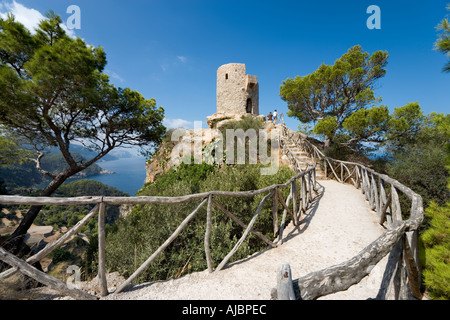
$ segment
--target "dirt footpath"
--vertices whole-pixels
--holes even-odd
[[[285,231],[283,242],[278,248],[266,250],[231,265],[219,272],[210,274],[206,271],[190,274],[181,278],[138,285],[116,296],[109,296],[103,299],[154,299],[168,300],[172,299],[189,300],[269,300],[272,287],[276,287],[276,271],[281,264],[290,264],[293,279],[344,262],[356,255],[385,231],[377,222],[375,211],[371,211],[361,192],[350,185],[346,185],[330,180],[318,181],[320,186],[319,193],[312,206],[302,218],[301,224],[295,228],[291,223]],[[384,258],[360,284],[352,286],[349,290],[324,297],[321,299],[362,299],[375,298],[381,281],[387,258]]]

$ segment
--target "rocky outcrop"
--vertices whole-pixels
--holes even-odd
[[[236,114],[220,113],[216,113],[212,115],[207,117],[207,121],[209,128],[214,129],[219,129],[224,125],[229,122],[234,121],[238,121],[247,116],[254,116],[250,114]],[[265,121],[266,117],[263,115],[257,115],[259,116],[255,116],[255,117],[264,121]]]
[[[170,139],[171,140],[161,144],[157,153],[154,157],[146,163],[146,183],[153,182],[158,175],[168,171],[173,167],[179,166],[183,160],[189,157],[197,155],[201,156],[201,152],[204,147],[212,142],[215,137],[220,133],[218,129],[192,129],[191,130],[179,129],[172,131]]]
[[[216,114],[208,118],[208,124],[215,128],[186,130],[182,129],[174,130],[170,133],[171,137],[166,137],[166,142],[161,144],[157,153],[152,159],[147,162],[146,167],[147,172],[146,177],[146,183],[154,182],[157,176],[171,169],[180,165],[183,161],[189,163],[190,157],[199,158],[204,161],[208,155],[203,155],[203,150],[207,153],[205,147],[215,140],[222,137],[220,130],[225,124],[231,121],[237,121],[248,115],[235,115]],[[289,166],[289,159],[283,155],[280,147],[279,151],[279,165],[284,166]],[[274,126],[272,122],[266,120],[264,128],[267,132],[280,130],[280,128]],[[257,116],[264,120],[265,116]]]

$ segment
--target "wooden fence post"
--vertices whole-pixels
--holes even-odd
[[[296,180],[295,178],[291,185],[291,191],[293,203],[293,208],[294,220],[296,224],[298,224],[298,220],[297,203],[297,185]]]
[[[274,236],[276,236],[276,234],[278,231],[279,226],[278,225],[278,188],[276,188],[274,189],[273,198],[273,204],[272,208],[273,222]]]
[[[371,175],[372,184],[373,194],[373,202],[374,202],[372,206],[371,207],[372,211],[373,210],[375,209],[378,213],[379,209],[379,202],[378,191],[374,175],[373,176],[373,172]]]
[[[18,258],[0,247],[0,261],[3,261],[8,264],[17,269],[22,273],[51,288],[55,290],[61,294],[70,296],[80,300],[97,300],[97,297],[89,294],[81,290],[74,288],[69,288],[66,283],[60,280],[48,275],[43,272],[38,270],[21,259]]]
[[[248,226],[244,223],[225,208],[213,198],[212,200],[215,205],[226,215],[229,217],[238,224],[245,230]],[[275,244],[266,237],[260,232],[253,229],[251,229],[250,232],[261,239],[263,241],[271,247],[274,248],[278,246]]]
[[[26,260],[27,263],[32,264],[40,260],[45,257],[49,254],[55,249],[62,245],[89,221],[89,219],[93,217],[98,211],[99,205],[96,205],[90,212],[71,229],[60,238],[53,242],[48,243],[44,248],[36,254]],[[5,279],[15,273],[18,269],[12,268],[1,273],[0,274],[0,280]]]
[[[292,278],[291,269],[289,264],[284,264],[279,267],[277,271],[277,300],[296,300],[293,285]]]
[[[400,203],[398,194],[394,185],[392,183],[391,188],[391,208],[392,212],[391,213],[393,222],[398,221],[402,221],[402,215]]]
[[[207,261],[208,270],[211,274],[213,272],[213,268],[211,255],[210,244],[210,237],[212,225],[212,195],[209,195],[208,200],[207,208],[206,229],[204,242],[206,259]]]
[[[263,208],[264,204],[265,204],[266,200],[272,196],[277,197],[276,193],[276,189],[274,189],[274,190],[264,197],[260,203],[252,219],[249,223],[247,227],[242,236],[233,248],[217,267],[215,271],[216,272],[221,270],[225,266],[228,261],[235,253],[239,248],[241,245],[245,240],[248,234],[252,229],[255,222]]]
[[[281,244],[282,242],[283,232],[285,227],[286,215],[288,213],[289,213],[292,219],[292,224],[293,222],[294,226],[296,225],[296,221],[295,220],[294,215],[289,208],[289,203],[292,197],[292,194],[290,194],[285,202],[281,195],[281,193],[278,193],[280,203],[281,203],[284,208],[283,212],[282,219],[278,234],[278,242],[279,240]]]
[[[363,189],[359,186],[361,185],[360,177],[360,173],[359,166],[357,166],[355,167],[356,177],[356,182],[355,186],[358,190],[360,188]]]
[[[308,207],[309,205],[312,201],[313,196],[312,193],[312,175],[310,170],[307,174],[308,178]]]
[[[380,225],[381,224],[384,222],[384,218],[382,222],[381,219],[381,213],[385,204],[387,201],[385,188],[384,181],[383,179],[379,178],[379,187],[380,191],[379,204],[378,208],[377,215],[380,221]]]
[[[403,245],[405,262],[409,281],[408,280],[409,286],[414,297],[421,300],[423,296],[421,290],[421,281],[420,262],[418,250],[418,230],[411,231],[406,232],[403,238]],[[411,212],[411,216],[415,216],[419,206],[422,207],[420,203],[422,201],[417,197],[412,198]]]
[[[302,209],[305,214],[308,206],[306,199],[307,195],[306,184],[306,180],[304,174],[301,178],[301,194],[302,200],[301,198]]]
[[[379,224],[383,224],[386,219],[388,222],[388,226],[390,225],[390,221],[386,218],[387,211],[390,205],[391,205],[392,193],[389,193],[387,198],[381,210],[380,216],[379,219]],[[391,216],[392,214],[392,209],[391,210]],[[392,206],[390,207],[392,208]]]
[[[207,201],[207,199],[203,199],[201,203],[185,218],[172,235],[152,254],[133,274],[124,282],[118,287],[114,293],[114,295],[118,294],[128,286],[141,272],[145,270],[152,261],[174,241],[177,237],[195,216],[199,210]]]
[[[107,283],[106,276],[106,254],[105,231],[105,216],[106,206],[104,202],[102,201],[99,206],[98,225],[98,256],[99,260],[98,265],[98,278],[101,296],[105,296],[108,295]]]

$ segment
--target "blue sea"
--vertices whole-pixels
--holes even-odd
[[[117,160],[105,161],[96,163],[101,167],[109,171],[114,172],[114,174],[99,175],[88,177],[88,179],[95,180],[107,185],[114,187],[132,196],[135,196],[136,192],[141,189],[145,182],[146,174],[146,167],[145,169],[146,158],[140,157],[131,157],[129,158],[121,158]]]
[[[98,181],[106,185],[111,186],[124,192],[129,194],[131,196],[135,196],[136,192],[142,188],[145,183],[146,175],[146,170],[145,166],[146,162],[146,158],[133,156],[128,158],[120,158],[116,160],[111,160],[99,162],[96,163],[102,168],[115,173],[111,174],[106,174],[91,176],[85,178],[67,179],[66,184],[76,180],[87,179]],[[47,182],[35,187],[38,188],[43,188],[48,185],[49,182]]]

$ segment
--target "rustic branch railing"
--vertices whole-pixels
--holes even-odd
[[[422,299],[420,266],[418,254],[418,229],[424,219],[422,198],[412,190],[386,175],[380,174],[369,168],[357,163],[336,160],[325,156],[318,148],[305,139],[298,138],[295,142],[292,134],[287,127],[283,125],[282,132],[284,144],[290,143],[305,151],[313,160],[315,165],[320,165],[326,176],[342,183],[350,182],[364,194],[372,210],[376,211],[380,224],[387,222],[387,230],[375,241],[369,245],[356,256],[348,261],[333,267],[309,274],[293,281],[291,285],[296,288],[296,297],[300,299],[314,299],[324,295],[348,289],[352,285],[360,282],[380,260],[390,253],[388,264],[378,298],[385,299],[388,295],[393,286],[396,298],[406,299],[406,283],[408,283],[412,295],[418,299]],[[411,202],[410,211],[402,213],[398,191],[404,194]],[[284,293],[287,289],[280,288]],[[385,191],[389,187],[390,191]]]
[[[313,193],[316,189],[316,166],[302,169],[301,164],[287,146],[288,142],[293,143],[308,153],[315,165],[320,165],[327,176],[342,183],[350,182],[364,194],[372,209],[376,210],[380,224],[387,222],[387,229],[377,240],[370,244],[356,256],[346,262],[320,271],[314,272],[292,281],[278,281],[278,298],[293,298],[292,291],[297,299],[314,299],[324,295],[348,289],[352,285],[361,281],[382,258],[389,254],[389,260],[377,298],[385,299],[393,286],[396,298],[405,298],[407,281],[414,297],[421,299],[421,281],[417,242],[418,229],[423,220],[423,209],[422,198],[410,189],[389,177],[357,163],[341,161],[326,157],[320,150],[305,139],[294,139],[283,123],[282,128],[283,153],[289,158],[298,174],[284,184],[274,185],[258,190],[236,192],[214,191],[177,197],[85,197],[71,198],[0,196],[0,203],[10,205],[76,205],[95,204],[95,208],[61,238],[49,244],[38,253],[24,261],[12,256],[0,247],[0,259],[14,267],[0,274],[0,281],[17,271],[21,272],[63,293],[78,299],[97,299],[78,289],[71,289],[59,280],[42,273],[30,265],[38,261],[63,244],[94,216],[99,212],[99,257],[98,278],[102,296],[108,295],[106,276],[104,214],[107,205],[137,204],[172,204],[183,203],[194,200],[200,200],[199,204],[185,219],[174,232],[113,294],[123,291],[176,238],[196,215],[203,206],[207,204],[206,227],[204,243],[207,267],[210,272],[221,270],[236,252],[249,234],[253,234],[271,247],[275,247],[280,243],[288,214],[294,224],[299,224],[301,213],[306,211],[314,197]],[[215,269],[210,254],[211,215],[213,205],[244,229],[242,236],[230,252]],[[219,197],[253,197],[260,194],[265,194],[251,220],[246,224],[230,212],[214,198]],[[262,210],[263,206],[272,197],[272,218],[274,229],[274,236],[278,235],[277,241],[271,241],[259,231],[252,229]],[[408,219],[404,220],[406,213],[402,214],[398,190],[412,200]],[[290,186],[290,192],[285,201],[279,191]],[[284,209],[280,224],[278,217],[278,207]],[[279,269],[286,274],[287,265]],[[288,288],[282,286],[293,286]]]
[[[98,213],[98,249],[99,253],[98,276],[101,297],[108,295],[106,275],[106,255],[104,219],[107,205],[137,204],[174,204],[183,203],[194,200],[201,200],[198,205],[182,222],[173,233],[130,277],[115,290],[114,294],[120,293],[142,272],[172,243],[205,204],[207,205],[206,228],[204,243],[207,266],[209,272],[222,270],[251,232],[271,247],[276,247],[278,241],[273,242],[260,232],[252,228],[260,215],[265,204],[269,199],[273,198],[272,214],[274,227],[274,237],[278,234],[280,240],[286,223],[286,213],[290,215],[294,224],[297,224],[300,219],[301,213],[306,211],[313,198],[313,189],[315,173],[315,168],[310,168],[309,170],[299,173],[283,184],[272,185],[258,190],[234,192],[220,191],[214,191],[177,197],[84,197],[68,198],[44,197],[0,196],[0,203],[7,205],[54,205],[58,206],[96,204],[90,212],[62,237],[54,242],[47,244],[45,248],[24,262],[0,248],[0,259],[14,267],[0,274],[0,280],[10,276],[17,271],[24,272],[29,276],[42,283],[54,289],[78,299],[97,298],[77,289],[70,289],[59,280],[47,275],[42,278],[42,273],[30,265],[40,260],[62,245],[92,218]],[[242,236],[218,266],[214,269],[210,251],[211,219],[213,205],[244,229]],[[253,197],[262,194],[266,194],[260,203],[251,220],[246,224],[229,211],[217,201],[215,197]],[[288,197],[285,202],[280,190],[288,187],[292,188]],[[278,202],[284,209],[281,224],[278,219]],[[290,200],[294,205],[289,207]],[[22,266],[27,264],[26,271]]]

